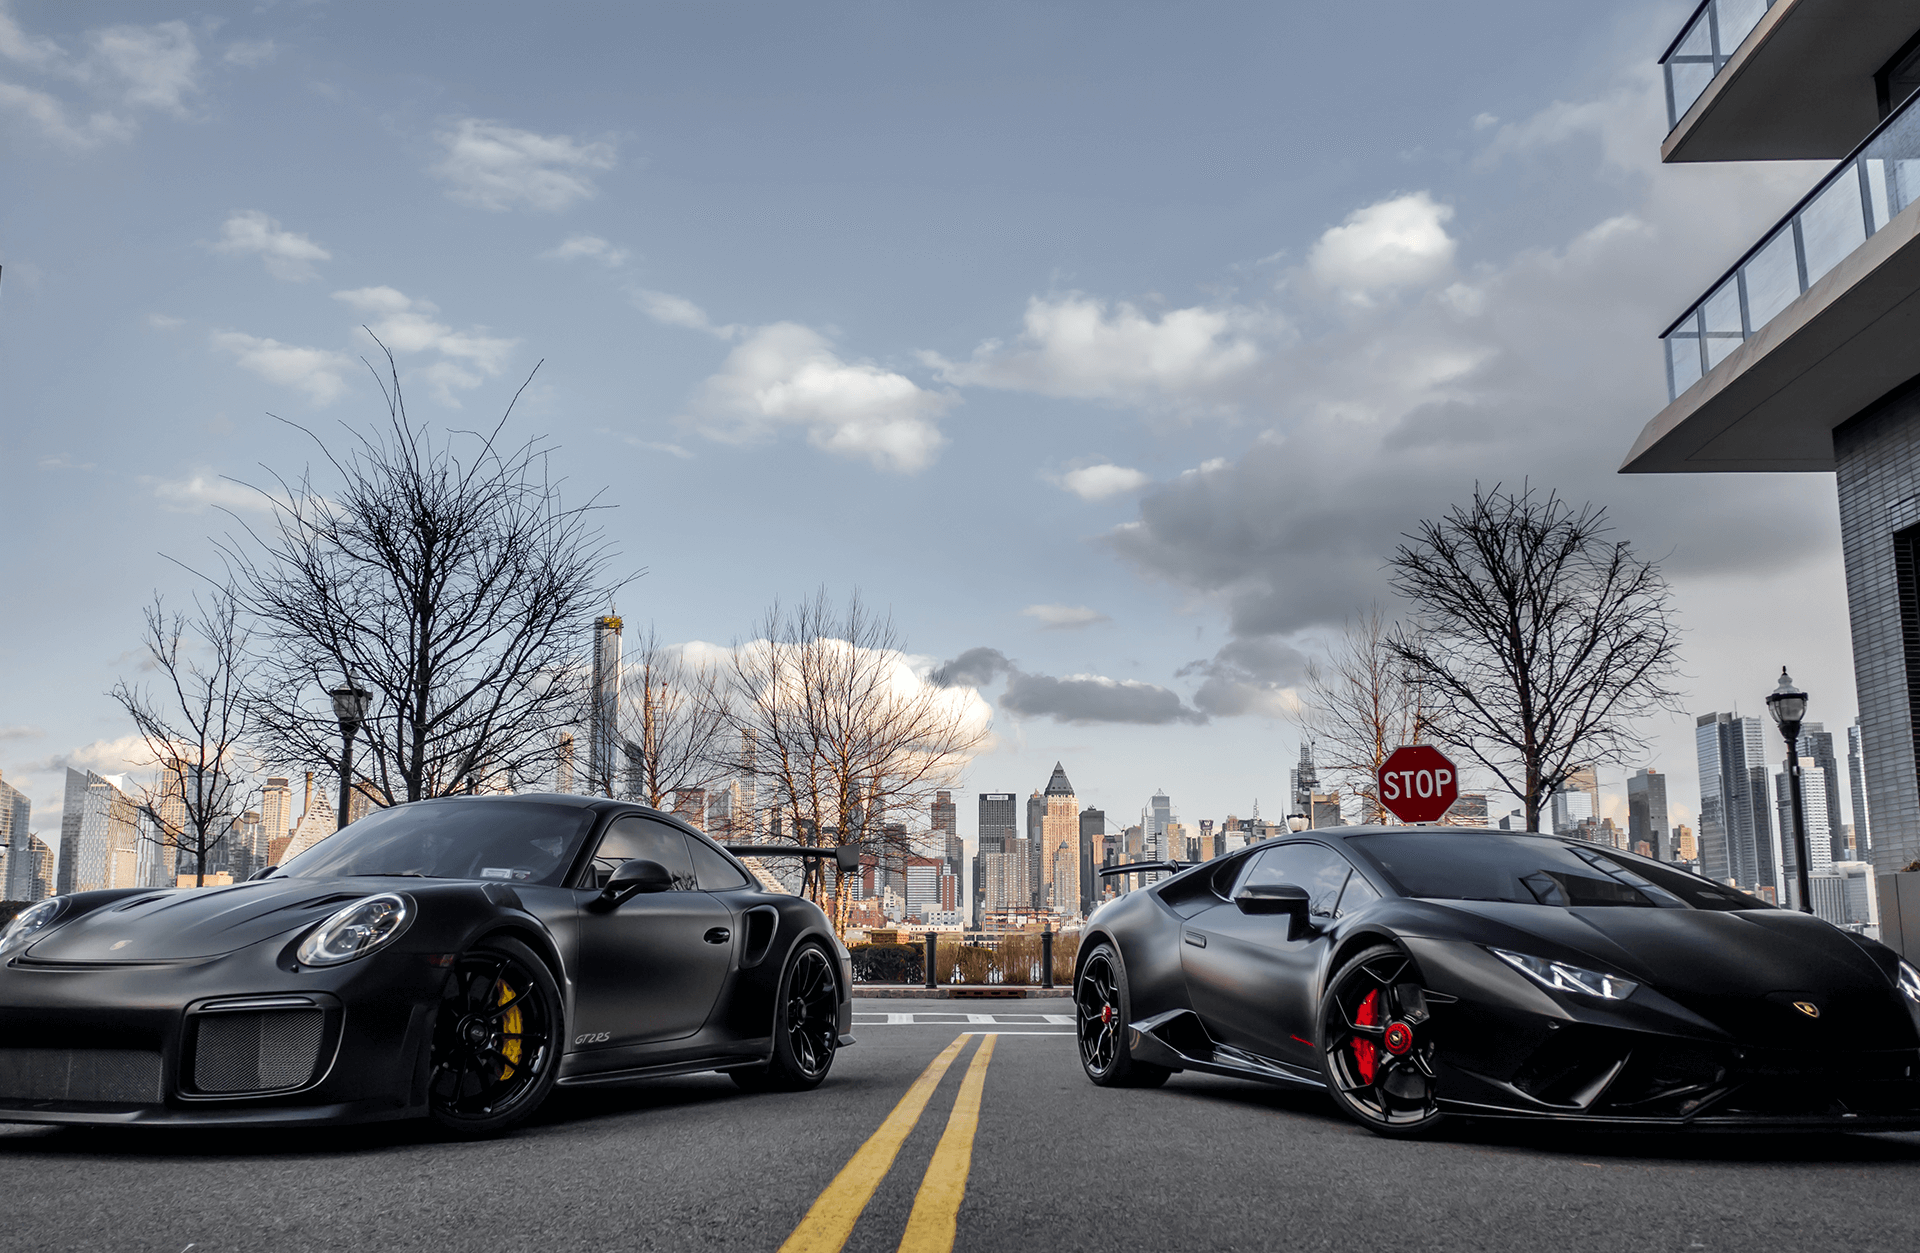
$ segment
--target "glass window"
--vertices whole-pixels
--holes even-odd
[[[1700,340],[1696,329],[1697,317],[1691,317],[1667,338],[1672,396],[1676,398],[1699,380],[1702,374],[1700,355]]]
[[[1292,885],[1305,889],[1309,895],[1309,913],[1318,917],[1333,918],[1342,888],[1351,869],[1350,864],[1336,852],[1318,843],[1294,843],[1265,850],[1252,859],[1236,887],[1236,892],[1252,885]]]
[[[1792,230],[1780,231],[1754,254],[1743,269],[1747,289],[1748,311],[1751,325],[1756,332],[1800,295],[1799,275]]]
[[[746,886],[749,882],[748,876],[717,850],[701,839],[690,839],[688,843],[697,883],[700,889],[708,891],[722,891]]]
[[[1356,912],[1381,899],[1381,893],[1356,871],[1349,878],[1339,900],[1336,910],[1336,916],[1343,916]]]
[[[602,838],[588,869],[589,878],[580,883],[582,887],[603,888],[614,870],[626,861],[640,859],[655,861],[666,867],[673,876],[676,890],[691,890],[696,885],[685,835],[669,825],[638,816],[627,816],[616,820]]]
[[[1861,201],[1859,179],[1855,168],[1850,165],[1842,169],[1831,185],[1819,194],[1799,215],[1809,285],[1813,284],[1865,241],[1866,233]]]
[[[1737,279],[1729,279],[1711,294],[1702,305],[1702,315],[1705,326],[1708,369],[1715,366],[1744,341]]]
[[[556,884],[594,820],[594,811],[580,806],[501,798],[451,798],[411,803],[372,812],[287,862],[275,877],[345,877],[391,875]]]
[[[1695,876],[1599,846],[1575,846],[1542,836],[1434,833],[1355,836],[1347,842],[1379,867],[1401,895],[1431,899],[1495,901],[1570,907],[1691,907],[1707,909],[1741,909],[1763,907],[1760,902]]]

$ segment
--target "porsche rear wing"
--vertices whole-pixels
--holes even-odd
[[[811,846],[784,844],[721,844],[722,847],[740,857],[761,857],[788,856],[820,858],[832,857],[840,874],[852,874],[858,872],[860,851],[857,845]]]

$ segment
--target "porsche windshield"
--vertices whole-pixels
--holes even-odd
[[[571,862],[572,855],[594,818],[594,811],[579,806],[501,798],[463,798],[420,802],[372,812],[290,860],[276,875],[307,878],[392,875],[557,884]]]
[[[1416,898],[1495,901],[1569,907],[1653,907],[1728,910],[1767,908],[1762,901],[1685,872],[1599,846],[1575,847],[1544,836],[1429,832],[1354,836],[1345,841],[1378,866],[1402,895]]]

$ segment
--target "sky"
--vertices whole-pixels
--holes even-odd
[[[1679,822],[1697,805],[1692,714],[1761,709],[1783,663],[1814,696],[1810,717],[1838,730],[1857,712],[1831,475],[1618,476],[1616,467],[1666,395],[1657,335],[1825,172],[1812,162],[1662,167],[1659,57],[1691,3],[1060,4],[58,4],[0,3],[0,775],[31,795],[36,830],[57,832],[63,768],[128,770],[131,727],[106,692],[139,672],[141,609],[158,592],[181,605],[271,473],[296,473],[379,409],[369,330],[396,352],[415,416],[445,430],[493,422],[532,372],[509,430],[551,438],[570,499],[604,493],[607,533],[642,577],[620,593],[618,611],[675,644],[742,639],[771,600],[856,592],[888,613],[923,671],[970,654],[994,730],[962,782],[961,830],[973,835],[973,793],[1040,789],[1059,760],[1083,800],[1126,822],[1161,788],[1184,819],[1283,815],[1300,735],[1287,715],[1305,664],[1369,604],[1396,614],[1383,563],[1403,534],[1484,486],[1524,484],[1608,507],[1620,536],[1667,573],[1683,629],[1684,709],[1643,726]],[[1623,770],[1602,772],[1607,812],[1624,821]]]

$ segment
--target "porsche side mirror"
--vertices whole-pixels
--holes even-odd
[[[648,859],[635,859],[624,862],[613,872],[596,903],[611,908],[638,894],[671,890],[674,886],[674,879],[670,871],[662,864]]]

